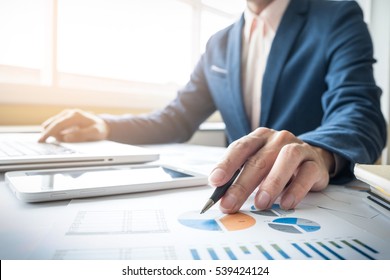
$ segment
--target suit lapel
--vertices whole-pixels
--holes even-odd
[[[274,95],[279,78],[297,36],[304,24],[306,19],[305,15],[309,4],[307,0],[291,0],[291,1],[283,17],[276,34],[268,57],[267,64],[263,77],[262,92],[260,126],[266,126],[267,124],[270,113]]]
[[[240,20],[235,24],[230,32],[228,41],[227,58],[227,63],[229,71],[228,75],[229,88],[231,90],[233,99],[228,99],[231,103],[229,109],[234,115],[234,120],[235,126],[233,129],[236,138],[242,137],[250,132],[250,124],[245,111],[242,92],[241,62],[242,40],[242,30],[244,23],[244,17],[242,16]]]

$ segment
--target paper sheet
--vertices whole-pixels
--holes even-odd
[[[365,189],[361,190],[352,189],[348,187],[344,186],[329,185],[324,191],[310,193],[305,200],[305,203],[322,208],[341,212],[366,218],[371,218],[375,217],[378,213],[374,210],[369,208],[366,204],[362,202],[362,199],[367,196]]]
[[[233,215],[223,215],[216,206],[203,215],[198,214],[201,208],[212,192],[210,187],[203,187],[177,191],[177,190],[94,199],[74,200],[68,205],[66,213],[31,257],[41,259],[153,259],[157,260],[170,259],[192,260],[217,259],[390,259],[390,244],[323,210],[308,204],[302,203],[293,211],[282,211],[276,203],[272,209],[265,211],[259,211],[254,208],[251,199],[242,207],[242,211]]]

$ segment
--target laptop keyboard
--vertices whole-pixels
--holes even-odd
[[[75,151],[64,147],[57,144],[45,143],[30,142],[14,141],[11,142],[5,141],[0,143],[0,157],[14,157],[25,156],[48,155],[56,155],[73,154],[77,152]]]

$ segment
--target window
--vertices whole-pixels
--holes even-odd
[[[201,54],[210,35],[236,20],[245,8],[245,0],[0,0],[0,79],[0,102],[16,102],[20,101],[78,106],[83,105],[96,106],[118,106],[150,108],[159,107],[175,95],[177,89],[187,81],[194,66]]]
[[[13,83],[23,83],[32,84],[39,83],[40,72],[44,58],[44,47],[45,27],[44,23],[45,11],[43,1],[9,0],[0,0],[0,83],[10,82]]]

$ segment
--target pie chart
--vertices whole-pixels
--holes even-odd
[[[268,225],[272,228],[279,231],[287,233],[291,233],[300,234],[318,231],[321,227],[319,224],[313,221],[307,219],[299,218],[287,217],[283,217],[285,218],[279,218],[275,219],[271,222]]]
[[[192,211],[182,214],[178,219],[179,223],[187,227],[200,230],[211,231],[232,231],[243,230],[252,227],[257,222],[254,218],[246,214],[239,212],[238,213],[225,215],[218,211],[209,211],[203,214],[199,214],[199,212]]]
[[[293,209],[289,210],[285,210],[281,209],[279,204],[273,204],[271,208],[269,209],[263,210],[259,210],[253,205],[251,206],[251,210],[250,212],[257,215],[274,217],[283,216],[293,213],[294,211]]]

